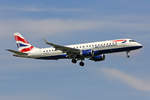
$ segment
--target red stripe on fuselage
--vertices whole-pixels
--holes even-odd
[[[24,43],[28,43],[29,45],[28,41],[27,41],[24,39],[18,36],[15,36],[15,40],[18,41],[20,41]]]
[[[27,52],[32,50],[33,48],[33,46],[31,46],[31,47],[20,50],[20,52]]]

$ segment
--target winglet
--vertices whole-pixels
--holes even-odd
[[[48,42],[45,38],[44,41],[45,43],[54,47],[55,45],[55,44]]]
[[[45,39],[43,39],[46,44],[49,42],[44,38]]]

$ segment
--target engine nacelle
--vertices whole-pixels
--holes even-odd
[[[86,56],[92,56],[93,51],[91,50],[82,50],[81,55],[88,57]]]
[[[100,51],[94,51],[90,49],[88,50],[82,50],[81,55],[86,56],[84,57],[93,56],[97,56],[101,54]]]
[[[100,55],[91,57],[90,60],[97,61],[101,61],[105,60],[105,55],[103,54]]]

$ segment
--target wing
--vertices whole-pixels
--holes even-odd
[[[77,49],[65,46],[59,45],[52,43],[51,43],[46,40],[45,39],[45,43],[51,46],[53,46],[56,50],[60,50],[63,51],[63,52],[68,54],[69,55],[80,55],[80,51],[81,53],[80,49]]]

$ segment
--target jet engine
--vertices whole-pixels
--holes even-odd
[[[100,51],[94,51],[90,49],[88,50],[82,50],[81,55],[82,55],[86,57],[93,56],[97,56],[101,54]]]
[[[81,55],[86,56],[92,56],[93,51],[91,49],[89,50],[82,50]]]
[[[90,60],[97,61],[101,61],[105,60],[105,55],[103,54],[95,56],[94,56],[90,58]]]

